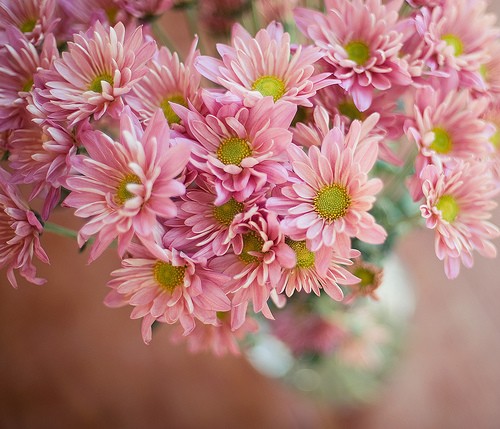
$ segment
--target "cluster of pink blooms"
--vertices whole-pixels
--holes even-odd
[[[273,21],[253,35],[239,24],[233,25],[230,42],[217,44],[218,57],[199,54],[196,37],[184,61],[154,40],[148,21],[173,6],[173,0],[2,0],[0,13],[0,152],[3,158],[0,170],[0,267],[6,268],[10,283],[16,287],[15,271],[32,283],[41,283],[33,264],[34,257],[49,262],[39,240],[52,213],[60,206],[74,208],[74,215],[85,220],[78,234],[78,245],[91,244],[90,262],[115,242],[123,263],[113,273],[105,303],[111,307],[132,305],[132,318],[142,319],[142,337],[147,344],[151,339],[153,322],[177,324],[193,349],[212,348],[218,353],[238,351],[236,339],[256,329],[254,315],[259,312],[268,319],[296,293],[326,294],[336,301],[363,294],[360,288],[373,289],[351,268],[361,255],[352,243],[382,244],[388,234],[370,212],[385,184],[372,173],[377,163],[393,164],[396,169],[409,161],[415,166],[407,182],[409,193],[420,206],[427,227],[435,230],[435,250],[449,278],[457,277],[461,264],[471,267],[474,252],[490,258],[497,253],[492,241],[500,232],[489,220],[500,185],[500,67],[500,32],[482,0],[407,1],[399,0],[325,0],[325,12],[298,7],[292,13],[305,42],[295,45],[281,23]],[[27,201],[42,201],[39,214],[30,208]],[[212,87],[202,87],[202,77],[214,83]],[[30,189],[25,199],[19,188]]]

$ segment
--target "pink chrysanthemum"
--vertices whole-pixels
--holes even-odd
[[[0,42],[4,42],[5,32],[10,27],[17,27],[31,43],[37,44],[45,37],[54,30],[59,20],[56,15],[56,0],[3,0],[0,4]]]
[[[274,101],[283,100],[304,106],[313,106],[309,99],[321,88],[334,82],[326,78],[331,74],[327,73],[316,74],[313,64],[323,56],[316,47],[299,45],[293,54],[290,49],[290,35],[284,32],[281,24],[273,22],[265,29],[260,30],[254,38],[239,24],[235,24],[232,33],[232,46],[220,44],[216,46],[223,61],[207,56],[200,56],[195,65],[202,75],[226,88],[233,94],[241,98],[246,106],[252,106],[259,100],[267,96],[273,97]]]
[[[55,60],[50,70],[39,72],[45,88],[35,94],[45,99],[44,107],[49,113],[49,119],[60,122],[68,121],[70,127],[93,115],[95,119],[100,119],[109,109],[115,109],[115,113],[121,111],[123,104],[122,96],[130,91],[132,87],[147,71],[146,63],[156,51],[156,43],[152,40],[144,41],[141,26],[132,31],[127,30],[121,22],[107,29],[99,22],[86,33],[74,34],[74,41],[68,43],[68,51],[62,53],[62,58]]]
[[[171,127],[180,122],[180,118],[171,107],[170,103],[175,103],[187,107],[189,102],[195,109],[201,109],[202,105],[200,90],[201,75],[194,69],[193,62],[198,56],[200,52],[196,49],[197,37],[193,42],[184,64],[180,62],[177,52],[172,54],[166,47],[161,47],[156,55],[148,64],[148,73],[135,85],[130,93],[125,98],[127,103],[138,115],[142,119],[146,121],[152,117],[158,108],[162,109]]]
[[[156,245],[145,247],[134,244],[129,247],[130,257],[122,261],[122,268],[110,273],[114,278],[107,285],[113,289],[105,298],[105,304],[111,307],[117,307],[129,304],[135,307],[131,314],[131,319],[143,318],[141,331],[144,342],[149,343],[152,338],[151,325],[156,321],[172,324],[179,322],[184,330],[184,335],[188,335],[195,327],[195,318],[206,324],[218,325],[217,313],[231,310],[231,305],[222,288],[227,281],[227,277],[219,273],[207,269],[203,263],[192,259],[174,249],[163,249]]]
[[[197,112],[175,107],[189,133],[200,144],[193,147],[193,158],[191,162],[195,167],[213,176],[217,194],[216,205],[224,204],[232,198],[241,203],[252,195],[265,192],[271,185],[285,182],[288,176],[286,169],[282,164],[286,157],[286,150],[291,142],[292,134],[288,129],[296,111],[296,106],[287,102],[274,103],[270,97],[262,98],[251,108],[244,107],[239,103],[223,104],[204,96],[209,113],[204,117]]]
[[[176,215],[176,207],[171,198],[184,194],[185,190],[184,184],[175,179],[187,164],[190,153],[190,144],[182,139],[169,139],[170,130],[162,112],[158,111],[144,131],[135,116],[126,108],[121,118],[120,129],[120,142],[116,142],[100,131],[86,131],[81,134],[81,141],[90,156],[76,156],[72,158],[72,167],[82,175],[67,178],[67,187],[73,192],[65,199],[64,205],[76,208],[75,216],[92,219],[79,231],[78,241],[81,246],[92,235],[99,233],[89,259],[94,260],[117,236],[120,255],[124,253],[134,234],[147,238],[159,224],[158,218],[169,218]]]
[[[489,58],[486,62],[482,64],[479,71],[484,81],[484,88],[478,88],[481,90],[481,96],[485,96],[490,97],[492,105],[500,105],[500,41],[497,39],[488,46],[488,50]]]
[[[500,230],[487,220],[491,215],[490,211],[498,205],[494,200],[499,191],[485,163],[475,162],[469,163],[460,161],[452,168],[444,170],[434,165],[426,166],[421,174],[422,189],[425,200],[421,207],[422,216],[426,219],[426,226],[435,230],[435,251],[438,258],[444,261],[445,274],[449,278],[454,278],[458,276],[461,262],[469,269],[473,264],[473,251],[479,252],[482,256],[492,258],[496,256],[496,249],[490,240],[500,235]]]
[[[327,0],[325,3],[327,11],[326,15],[316,11],[300,8],[295,10],[295,18],[299,29],[312,40],[325,54],[324,59],[333,67],[333,76],[340,80],[340,85],[351,95],[356,106],[361,111],[365,111],[371,104],[375,89],[384,91],[398,85],[405,86],[412,82],[406,63],[399,58],[403,34],[397,31],[398,13],[403,0],[392,0],[383,5],[381,0]]]
[[[26,99],[33,86],[34,76],[39,67],[45,68],[49,67],[54,58],[59,56],[53,35],[48,35],[46,39],[40,54],[35,46],[26,40],[22,33],[13,27],[7,29],[5,33],[6,43],[0,50],[0,131],[19,128],[29,123],[30,117],[26,109],[27,103]]]
[[[379,300],[376,291],[382,283],[383,277],[383,268],[365,261],[361,258],[357,258],[354,262],[348,269],[352,274],[358,278],[356,282],[350,285],[351,292],[347,299],[347,304],[359,297],[369,297],[375,300]]]
[[[254,312],[261,312],[266,317],[272,319],[272,314],[268,305],[270,296],[279,303],[276,287],[281,277],[283,269],[295,267],[296,257],[294,251],[285,243],[284,236],[281,232],[275,213],[261,211],[238,225],[232,225],[233,233],[242,235],[242,249],[236,249],[236,254],[229,253],[223,256],[213,259],[210,266],[214,269],[227,275],[232,279],[230,289],[233,293],[232,302],[235,308],[231,314],[232,318],[231,324],[233,329],[237,329],[244,323],[246,311],[251,300]]]
[[[48,218],[50,212],[60,200],[60,188],[64,185],[70,169],[70,158],[76,154],[77,146],[73,136],[69,134],[63,128],[46,126],[42,127],[33,126],[29,128],[14,130],[10,138],[10,147],[9,164],[14,172],[12,180],[16,183],[32,184],[33,188],[30,199],[34,198],[41,193],[46,194],[46,201],[42,215],[43,220]]]
[[[322,288],[333,300],[340,301],[343,299],[343,293],[338,284],[347,285],[358,283],[359,279],[355,277],[341,265],[347,266],[351,265],[352,261],[334,252],[330,248],[324,247],[317,252],[313,252],[308,249],[305,241],[295,241],[287,238],[285,242],[296,253],[296,264],[294,268],[284,270],[277,286],[277,292],[281,293],[285,292],[288,297],[292,296],[296,292],[315,293],[318,297]],[[358,256],[359,252],[353,250],[349,256],[352,257]]]
[[[120,6],[124,8],[128,13],[137,18],[144,20],[148,20],[162,14],[171,8],[174,4],[174,0],[118,0]]]
[[[377,158],[380,135],[370,133],[379,119],[375,113],[364,122],[354,120],[346,136],[335,126],[323,139],[320,150],[317,146],[311,146],[307,154],[296,145],[291,145],[289,152],[293,172],[297,179],[281,188],[281,194],[268,199],[267,207],[283,216],[282,229],[292,240],[299,241],[307,240],[309,250],[316,251],[323,246],[337,248],[340,254],[347,254],[350,249],[350,237],[356,237],[363,241],[379,245],[385,240],[386,234],[383,228],[375,223],[375,219],[367,212],[372,208],[376,195],[382,188],[382,182],[378,179],[368,179],[368,175]]]
[[[35,284],[43,284],[46,280],[36,277],[36,269],[33,263],[33,258],[35,254],[43,263],[49,263],[48,258],[40,243],[40,235],[43,231],[43,227],[33,211],[32,212],[15,187],[11,183],[11,177],[6,171],[0,168],[0,268],[7,268],[7,278],[13,287],[18,287],[14,272],[16,269],[28,281]]]

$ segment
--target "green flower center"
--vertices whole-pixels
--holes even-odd
[[[457,36],[453,34],[445,34],[447,35],[443,35],[441,39],[446,42],[447,45],[453,47],[454,49],[454,56],[458,56],[462,55],[464,51],[464,47],[462,42],[460,38]]]
[[[348,194],[346,188],[336,184],[325,187],[319,191],[314,199],[314,204],[315,210],[319,215],[321,217],[329,221],[333,221],[342,217],[345,215],[351,203],[351,198]]]
[[[441,128],[437,127],[432,130],[434,134],[434,139],[432,143],[428,146],[433,150],[438,153],[445,154],[451,151],[452,147],[452,141],[450,136],[448,132]]]
[[[30,92],[34,83],[33,79],[31,78],[24,84],[21,90],[21,92]]]
[[[500,131],[496,131],[490,139],[491,144],[492,143],[496,150],[500,149]]]
[[[153,274],[155,279],[160,286],[168,292],[172,293],[175,288],[183,284],[186,268],[185,266],[174,266],[167,262],[161,261],[157,261],[153,267]]]
[[[104,73],[100,75],[99,75],[89,84],[88,89],[88,90],[100,93],[102,92],[102,81],[106,81],[107,82],[111,85],[113,85],[113,78],[110,74]]]
[[[375,273],[372,271],[366,268],[362,267],[359,267],[355,269],[353,273],[356,277],[360,278],[360,282],[357,287],[364,288],[374,285],[375,276]]]
[[[482,76],[485,81],[488,81],[489,79],[489,74],[488,67],[484,64],[482,64],[479,69],[479,72],[481,76]]]
[[[370,50],[367,44],[363,42],[359,41],[350,41],[345,47],[347,54],[349,59],[355,62],[359,65],[363,65],[367,62],[371,55]]]
[[[262,76],[255,81],[252,85],[252,90],[255,90],[259,92],[264,96],[272,96],[275,102],[279,99],[285,94],[286,90],[285,83],[279,78],[275,76]]]
[[[301,268],[309,268],[313,266],[315,262],[315,257],[313,252],[307,249],[305,241],[296,241],[286,238],[285,241],[288,246],[292,248],[296,255],[297,260],[296,267]]]
[[[123,204],[129,199],[136,196],[129,191],[128,192],[127,185],[132,183],[135,184],[140,184],[142,183],[140,179],[137,175],[133,174],[127,174],[122,180],[119,185],[117,189],[116,198],[119,203]]]
[[[252,153],[249,142],[247,140],[236,137],[232,137],[226,139],[221,142],[217,150],[217,157],[223,164],[227,165],[232,164],[240,166],[243,159],[252,155]]]
[[[459,206],[456,200],[453,196],[449,195],[443,195],[438,201],[436,205],[437,209],[441,211],[442,218],[451,224],[455,220],[459,212]]]
[[[244,262],[248,264],[256,262],[259,262],[259,257],[248,253],[251,252],[261,252],[264,244],[264,240],[255,232],[252,231],[243,235],[243,248],[241,254],[239,255],[239,259]]]
[[[174,123],[178,124],[180,121],[180,117],[175,113],[170,104],[171,102],[182,105],[182,106],[187,107],[187,103],[184,97],[180,94],[176,94],[166,98],[161,102],[160,106],[163,111],[164,115],[170,125]]]
[[[213,215],[216,220],[221,224],[227,226],[231,225],[233,220],[236,215],[243,212],[244,208],[244,204],[236,201],[233,197],[231,199],[222,205],[213,207]]]
[[[36,25],[37,20],[33,18],[28,18],[27,20],[23,22],[19,25],[19,29],[24,33],[28,33],[33,31]]]
[[[352,120],[361,120],[365,117],[364,116],[358,109],[352,101],[345,101],[341,103],[340,103],[338,107],[339,112],[343,115]]]

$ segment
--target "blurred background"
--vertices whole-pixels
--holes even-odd
[[[395,249],[413,286],[414,310],[397,361],[370,402],[348,407],[340,407],[329,401],[319,401],[259,372],[243,357],[216,358],[209,354],[191,355],[183,345],[171,344],[167,325],[156,331],[151,345],[145,347],[139,333],[140,323],[129,318],[130,308],[111,310],[102,304],[110,271],[120,264],[112,250],[88,267],[87,255],[79,253],[75,243],[69,239],[46,234],[42,243],[51,259],[51,267],[39,265],[39,275],[48,279],[47,285],[40,287],[22,283],[17,291],[8,284],[2,271],[0,279],[0,428],[87,428],[91,427],[171,429],[252,428],[294,429],[319,428],[402,429],[467,428],[494,429],[500,427],[500,261],[477,258],[473,270],[463,269],[458,279],[450,281],[445,278],[442,265],[433,254],[433,232],[420,229],[403,238]],[[162,21],[165,26],[179,26],[178,42],[189,44],[181,16],[170,12]],[[53,222],[75,227],[65,211],[55,214]],[[492,1],[492,9],[500,14],[500,1]],[[496,210],[494,222],[500,225],[500,210]]]

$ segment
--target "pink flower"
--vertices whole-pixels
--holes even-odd
[[[295,52],[291,53],[290,42],[290,35],[284,32],[281,24],[273,22],[265,29],[260,30],[254,38],[239,24],[234,25],[232,33],[232,46],[220,44],[216,46],[223,61],[206,56],[200,56],[194,64],[202,75],[226,88],[234,95],[241,98],[246,106],[252,106],[259,100],[267,96],[273,97],[274,101],[282,100],[305,106],[312,106],[309,98],[313,96],[319,88],[335,82],[327,79],[329,73],[316,74],[313,64],[323,56],[316,47],[299,45]]]
[[[426,226],[435,230],[435,251],[438,258],[444,261],[445,274],[449,278],[454,278],[458,276],[461,262],[469,269],[473,264],[473,251],[479,252],[482,256],[492,258],[496,256],[496,249],[490,240],[500,236],[500,230],[487,220],[491,215],[490,211],[498,205],[494,200],[499,191],[485,163],[460,161],[452,168],[443,170],[434,165],[426,166],[421,174],[422,189],[425,200],[421,207],[422,216],[426,219]]]
[[[383,277],[383,268],[365,261],[361,257],[355,260],[353,265],[348,268],[351,273],[359,279],[356,282],[350,285],[351,293],[348,298],[346,303],[349,303],[359,297],[370,297],[375,300],[379,300],[376,291],[382,283]]]
[[[351,95],[356,106],[361,112],[370,107],[375,89],[383,91],[399,85],[406,86],[412,82],[406,63],[399,58],[403,34],[396,29],[399,17],[398,12],[402,4],[402,0],[393,0],[384,4],[379,0],[327,0],[325,3],[327,11],[326,15],[316,11],[300,8],[296,9],[295,16],[298,28],[316,44],[325,54],[324,60],[331,64],[334,77],[340,80],[340,85]]]
[[[50,33],[54,30],[59,20],[56,15],[56,0],[3,0],[0,4],[0,41],[3,42],[6,30],[10,27],[15,27],[20,30],[31,43],[36,44],[40,42]]]
[[[40,236],[43,230],[43,226],[21,197],[20,193],[11,183],[11,177],[6,171],[0,168],[0,268],[7,268],[7,278],[13,287],[17,287],[17,281],[14,274],[14,270],[18,270],[23,277],[30,282],[38,285],[43,284],[46,280],[36,277],[36,269],[32,261],[35,254],[43,263],[49,263],[48,258],[40,243]]]
[[[90,156],[77,156],[72,159],[72,166],[81,175],[67,178],[67,187],[72,191],[63,204],[77,209],[75,216],[92,219],[80,229],[78,240],[81,246],[92,235],[99,233],[90,256],[91,261],[101,254],[114,238],[118,237],[119,254],[123,254],[134,234],[148,238],[160,224],[158,218],[170,218],[176,215],[176,206],[170,199],[185,193],[185,185],[175,179],[187,164],[190,152],[190,145],[183,139],[169,139],[170,129],[160,109],[144,131],[135,116],[126,108],[121,118],[120,127],[120,142],[116,142],[102,132],[96,131],[81,132],[80,140]]]
[[[130,91],[135,83],[148,72],[145,65],[155,52],[156,46],[154,41],[144,41],[141,27],[136,28],[131,34],[121,22],[114,27],[106,28],[98,21],[87,33],[74,34],[74,41],[68,43],[68,51],[62,53],[62,58],[54,61],[51,69],[40,73],[45,88],[40,88],[38,96],[45,99],[44,107],[49,113],[49,119],[60,122],[68,121],[70,127],[93,115],[95,119],[99,119],[109,110],[115,109],[115,113],[120,112],[123,106],[122,96]]]
[[[201,75],[194,69],[193,62],[199,56],[199,52],[196,48],[198,38],[194,39],[184,64],[180,62],[177,52],[172,54],[166,47],[161,47],[156,55],[148,64],[148,73],[134,86],[132,90],[125,98],[127,103],[138,115],[142,119],[146,121],[152,117],[158,108],[162,109],[171,127],[180,122],[180,118],[171,107],[170,103],[175,103],[187,107],[189,101],[197,109],[201,109],[202,105],[200,90]]]
[[[0,51],[0,101],[0,131],[19,128],[27,125],[30,121],[30,116],[26,109],[27,105],[27,97],[32,88],[35,74],[39,67],[48,67],[54,58],[58,55],[54,37],[48,34],[40,54],[35,46],[25,38],[21,32],[12,26],[5,31],[6,43]]]
[[[154,17],[162,14],[171,8],[174,4],[174,0],[118,0],[121,7],[122,7],[130,14],[137,18],[145,20],[154,18]]]
[[[174,249],[164,249],[157,245],[151,245],[147,248],[134,244],[129,247],[130,257],[122,261],[122,268],[110,273],[114,278],[107,285],[112,289],[105,298],[105,304],[111,307],[123,306],[128,304],[134,306],[131,315],[131,319],[142,318],[142,338],[147,345],[152,339],[151,325],[156,321],[172,324],[179,322],[184,330],[184,335],[188,335],[195,327],[195,319],[207,324],[218,325],[217,312],[229,311],[231,307],[230,302],[224,292],[222,287],[227,280],[226,276],[207,269],[204,263],[190,258]]]
[[[289,148],[292,169],[297,178],[282,187],[281,193],[268,199],[267,208],[275,211],[283,217],[282,226],[284,232],[294,241],[306,241],[309,250],[316,251],[323,246],[334,247],[343,255],[350,251],[350,238],[355,237],[368,243],[379,244],[385,240],[386,234],[383,228],[375,223],[375,219],[368,213],[375,200],[375,195],[382,187],[382,182],[378,179],[368,179],[368,175],[377,158],[380,135],[370,134],[379,117],[375,113],[362,123],[356,120],[352,123],[348,133],[344,135],[339,128],[333,128],[322,141],[320,150],[317,146],[311,146],[307,154],[295,144]]]
[[[241,203],[252,195],[265,192],[271,185],[285,182],[288,175],[283,163],[286,159],[286,150],[291,141],[292,134],[288,129],[297,107],[287,102],[274,103],[270,97],[259,99],[252,108],[243,107],[240,103],[222,104],[208,97],[204,97],[209,112],[205,117],[197,112],[176,108],[189,133],[199,144],[193,147],[192,165],[198,169],[212,175],[217,193],[216,205],[222,205],[232,198]]]

